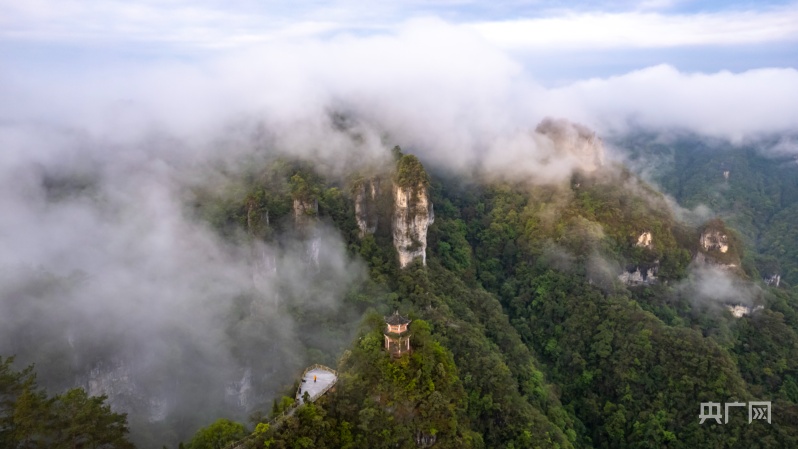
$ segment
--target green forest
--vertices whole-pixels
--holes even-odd
[[[309,339],[304,362],[328,364],[340,373],[336,388],[282,420],[272,420],[292,406],[297,385],[285,385],[283,395],[242,423],[221,415],[178,446],[183,449],[264,448],[663,448],[798,448],[798,289],[798,235],[794,223],[798,213],[798,165],[746,148],[717,149],[694,138],[663,143],[651,136],[640,136],[617,143],[631,149],[629,168],[612,164],[592,173],[578,172],[560,184],[461,177],[425,165],[414,156],[394,149],[392,164],[368,172],[328,178],[323,169],[307,162],[275,158],[257,167],[227,191],[197,188],[186,210],[227,240],[276,242],[296,225],[292,204],[317,204],[317,209],[304,209],[307,221],[334,228],[345,242],[347,253],[363,263],[369,276],[357,282],[343,301],[356,316],[290,311],[304,327],[321,329],[328,339],[354,336],[333,353]],[[78,389],[51,397],[36,386],[34,368],[13,368],[10,359],[0,359],[0,444],[4,447],[128,447],[126,418]],[[427,234],[427,258],[400,269],[392,238],[392,185],[425,188],[435,209]],[[747,410],[735,409],[728,423],[698,422],[701,402],[772,401],[772,422],[748,421]],[[409,318],[412,351],[397,358],[384,350],[385,316],[396,311]],[[361,233],[355,214],[356,194],[365,181],[378,179],[381,187],[369,209],[377,224],[373,233]],[[684,216],[645,178],[689,210],[703,204],[712,211],[706,217]],[[702,249],[699,239],[711,230],[723,234],[728,251]],[[231,300],[231,319],[244,324],[247,298]],[[623,283],[618,276],[636,270],[656,276],[638,284]],[[742,297],[711,295],[719,278]],[[746,304],[752,312],[735,318],[727,306]],[[651,244],[639,244],[643,233],[650,233]],[[763,281],[780,274],[779,286]],[[703,269],[696,257],[712,260]],[[84,430],[83,419],[97,423]]]

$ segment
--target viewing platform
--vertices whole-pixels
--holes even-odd
[[[334,370],[322,365],[314,365],[306,369],[303,374],[299,388],[296,395],[296,399],[300,406],[303,402],[303,395],[307,392],[312,402],[325,393],[337,382],[337,374]]]

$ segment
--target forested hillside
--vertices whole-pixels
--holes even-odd
[[[197,211],[229,237],[240,229],[267,239],[290,222],[290,201],[319,204],[308,213],[319,223],[331,223],[346,240],[349,252],[367,263],[369,278],[347,300],[364,314],[356,338],[335,360],[341,379],[333,391],[271,428],[262,424],[246,444],[253,447],[294,448],[467,447],[481,448],[572,447],[795,447],[798,441],[798,294],[784,283],[778,288],[763,283],[757,246],[751,246],[752,228],[766,218],[751,210],[749,227],[732,228],[714,216],[695,223],[679,219],[662,195],[622,167],[606,166],[594,171],[578,171],[562,184],[463,178],[421,168],[416,159],[395,149],[396,168],[385,167],[343,179],[327,179],[310,165],[279,161],[250,178],[247,195],[233,203],[218,197],[197,203]],[[412,198],[434,204],[434,220],[429,224],[426,256],[401,269],[398,262],[391,185],[419,185]],[[773,402],[773,421],[748,423],[746,413],[733,414],[728,424],[699,423],[700,403],[766,400]],[[410,317],[413,352],[394,360],[383,348],[384,316],[397,310]],[[698,204],[699,187],[684,187],[677,199]],[[286,389],[287,399],[273,403],[274,417],[291,404],[292,389]],[[710,203],[729,224],[745,223],[722,211],[716,203]],[[363,185],[377,186],[364,204]],[[732,166],[729,184],[744,173]],[[269,416],[255,416],[252,425],[269,422]],[[795,261],[781,253],[783,267]],[[786,202],[790,191],[786,186],[780,197]],[[733,315],[735,305],[745,313]]]
[[[17,316],[33,312],[46,327],[11,323],[0,331],[20,366],[2,358],[0,377],[0,440],[7,447],[59,447],[65,444],[129,447],[127,413],[133,442],[142,447],[221,448],[247,437],[238,447],[303,448],[491,448],[798,447],[798,295],[791,209],[798,203],[795,163],[748,147],[723,151],[694,141],[629,138],[630,165],[604,162],[601,141],[586,128],[548,120],[535,131],[552,144],[552,155],[573,159],[567,176],[539,179],[476,171],[469,176],[433,165],[397,147],[378,158],[342,169],[277,153],[250,159],[244,169],[224,175],[224,182],[198,177],[182,185],[180,215],[198,226],[168,233],[169,239],[145,242],[149,252],[193,234],[193,243],[217,242],[224,251],[204,251],[165,270],[177,278],[159,302],[137,295],[125,303],[135,318],[121,328],[102,329],[113,309],[102,309],[104,301],[80,308],[98,281],[78,273],[64,277],[39,269],[7,274],[4,282],[18,299],[6,311]],[[316,362],[338,370],[338,383],[317,401],[293,408],[298,372]],[[746,411],[735,409],[728,423],[698,422],[702,403],[772,401],[772,422],[748,422]],[[55,206],[97,195],[94,180],[66,175],[44,186]],[[410,352],[393,358],[384,347],[385,317],[397,312],[410,318]],[[135,346],[150,339],[146,324],[151,316],[176,322],[159,328],[155,356]],[[652,179],[677,199],[677,205],[643,179]],[[166,275],[156,270],[147,279],[156,283]],[[123,258],[149,256],[126,249]],[[35,368],[51,395],[37,385]]]
[[[790,138],[774,139],[756,139],[737,144],[688,134],[662,136],[642,133],[617,139],[614,143],[630,154],[630,161],[637,171],[653,181],[686,208],[706,207],[724,219],[740,233],[761,277],[780,276],[781,281],[793,285],[798,284],[798,234],[794,225],[798,217],[798,160],[783,148],[791,142]]]

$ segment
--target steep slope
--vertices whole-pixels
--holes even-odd
[[[354,223],[352,246],[369,264],[373,288],[391,291],[369,302],[381,313],[368,313],[356,341],[340,360],[341,380],[335,391],[276,429],[259,435],[258,445],[268,441],[273,447],[291,447],[299,442],[314,447],[661,447],[746,446],[787,447],[796,443],[796,365],[798,300],[795,294],[761,289],[748,280],[752,273],[737,265],[744,258],[743,243],[719,220],[694,225],[678,222],[663,196],[624,169],[605,167],[576,173],[568,182],[556,185],[462,181],[433,174],[424,201],[436,203],[437,217],[427,230],[427,256],[402,264],[391,229],[379,224],[372,235]],[[724,426],[698,424],[700,402],[772,400],[780,416],[770,425],[748,426],[741,414]],[[382,347],[382,315],[398,309],[411,316],[413,354],[393,360]],[[765,308],[738,319],[720,306],[754,300]],[[655,273],[646,283],[623,282],[629,270]],[[732,293],[718,293],[718,281],[733,286]],[[354,189],[350,207],[354,216],[360,190]],[[735,270],[711,271],[720,265],[736,264]]]
[[[677,135],[660,136],[641,133],[613,138],[614,144],[628,153],[631,165],[637,171],[661,186],[664,192],[670,194],[683,206],[690,209],[705,205],[721,217],[739,232],[744,242],[752,251],[750,263],[757,268],[759,277],[770,279],[776,276],[790,284],[798,283],[798,264],[796,260],[798,236],[792,223],[798,218],[798,166],[793,156],[778,151],[778,140],[765,138],[736,145],[693,135]]]

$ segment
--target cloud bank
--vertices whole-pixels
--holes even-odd
[[[665,14],[647,11],[613,12],[573,12],[556,16],[477,23],[470,25],[488,40],[504,48],[557,50],[574,49],[639,48],[658,48],[700,45],[735,45],[798,40],[798,9],[793,5],[763,11],[737,10],[687,14]]]
[[[47,127],[2,126],[0,130],[0,248],[0,355],[18,354],[20,364],[35,363],[42,383],[56,392],[79,385],[93,395],[107,394],[114,409],[129,413],[134,437],[144,448],[176,443],[220,415],[243,418],[254,409],[266,410],[277,391],[292,383],[297,371],[309,363],[331,361],[350,338],[344,333],[335,338],[302,327],[288,310],[301,307],[305,314],[335,316],[345,324],[352,318],[342,298],[365,278],[361,264],[348,256],[339,233],[320,224],[312,237],[315,261],[308,257],[307,238],[277,234],[275,241],[249,243],[224,240],[191,211],[193,185],[221,189],[223,177],[208,164],[198,164],[187,148],[166,140],[138,141],[135,145],[100,140],[83,133]],[[308,346],[319,352],[315,358],[307,356]]]

